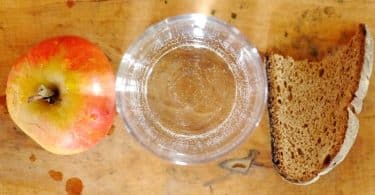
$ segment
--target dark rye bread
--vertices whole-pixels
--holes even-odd
[[[373,52],[372,39],[365,25],[361,24],[358,31],[346,45],[341,47],[333,54],[327,56],[318,62],[302,61],[295,61],[290,57],[285,57],[275,54],[267,54],[267,74],[269,86],[268,106],[271,130],[272,158],[274,166],[281,176],[292,183],[301,184],[308,184],[317,180],[319,176],[325,174],[343,160],[354,142],[359,125],[356,115],[361,111],[363,98],[366,94],[372,69],[372,56]]]

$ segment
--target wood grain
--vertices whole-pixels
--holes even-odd
[[[206,164],[193,166],[177,166],[161,160],[151,154],[142,147],[128,134],[121,119],[117,116],[113,132],[91,151],[71,156],[61,156],[53,155],[43,150],[19,130],[10,119],[3,103],[0,107],[0,194],[66,194],[66,181],[70,178],[79,178],[82,182],[82,194],[223,194],[370,194],[375,192],[375,135],[373,131],[375,123],[375,99],[374,78],[373,76],[360,118],[360,128],[357,140],[344,162],[317,182],[308,186],[296,186],[283,181],[271,167],[268,121],[265,113],[259,126],[245,142],[234,151],[217,161]],[[0,0],[0,96],[4,96],[7,76],[12,63],[31,46],[41,40],[55,35],[72,34],[85,37],[99,45],[107,54],[116,70],[122,55],[130,44],[149,26],[167,17],[185,13],[198,12],[218,17],[236,26],[261,53],[271,50],[280,52],[300,58],[305,57],[315,60],[329,52],[333,52],[336,46],[345,42],[351,34],[351,24],[360,22],[368,24],[371,30],[375,31],[375,1],[351,1],[347,0],[327,1],[300,1],[284,0],[270,1],[254,0],[216,1],[212,0],[198,1],[157,0],[151,1],[121,0],[36,0],[32,1],[16,0]],[[247,174],[228,174],[227,170],[222,169],[217,165],[224,159],[246,157],[250,148],[260,151],[255,161],[266,166],[252,166]],[[63,181],[56,181],[48,175],[49,169],[63,173]]]

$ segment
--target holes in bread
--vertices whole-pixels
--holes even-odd
[[[328,154],[325,158],[323,162],[324,167],[325,166],[328,166],[330,164],[331,160],[331,156]]]
[[[320,69],[319,72],[319,77],[323,77],[324,73],[324,69]]]
[[[279,99],[277,100],[280,105],[282,103],[281,100],[281,99]]]
[[[292,150],[291,154],[291,158],[294,159],[295,155],[294,157],[294,152]]]
[[[321,138],[319,137],[317,141],[317,144],[320,144],[321,142]]]
[[[287,87],[289,92],[293,91],[292,90],[292,86],[289,86]]]
[[[273,162],[275,165],[279,165],[280,163],[279,159],[273,158]]]
[[[280,93],[281,89],[280,91],[280,86],[278,84],[276,88],[278,93]]]
[[[303,151],[299,148],[297,148],[297,151],[300,156],[303,156],[304,155]]]
[[[292,86],[288,86],[287,89],[288,87],[289,94],[287,98],[290,102],[293,98],[292,91]]]
[[[288,98],[289,101],[292,101],[293,97],[292,93],[289,93]]]
[[[301,127],[306,128],[309,126],[306,124],[305,124]]]
[[[339,104],[341,97],[340,99],[340,95],[337,95],[336,98],[335,102],[336,100],[336,104]]]
[[[340,97],[343,98],[345,94],[344,95],[344,91],[340,91]]]

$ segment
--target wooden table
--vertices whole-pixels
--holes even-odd
[[[339,43],[345,42],[351,33],[348,23],[357,22],[367,23],[371,29],[375,32],[375,2],[339,0],[335,1],[314,1],[300,0],[298,4],[293,0],[266,1],[256,0],[216,1],[212,0],[198,1],[156,0],[152,1],[120,0],[32,0],[0,0],[0,146],[0,194],[66,194],[66,181],[74,176],[83,182],[83,194],[216,194],[228,195],[249,194],[368,194],[375,193],[375,136],[374,130],[375,120],[375,76],[372,80],[360,119],[360,128],[357,140],[344,162],[317,182],[308,186],[296,186],[283,181],[271,167],[268,120],[265,113],[260,125],[243,145],[221,159],[211,163],[193,166],[177,166],[161,160],[144,149],[126,132],[123,122],[116,116],[114,132],[91,150],[78,155],[68,156],[61,156],[50,154],[42,149],[16,127],[7,114],[4,104],[5,86],[8,73],[12,64],[18,56],[40,40],[56,35],[73,34],[85,37],[99,45],[109,57],[116,71],[122,55],[131,42],[144,32],[147,27],[167,17],[185,13],[198,12],[216,16],[238,27],[257,48],[262,52],[272,49],[297,57],[319,58]],[[222,159],[245,157],[250,149],[256,149],[261,153],[255,160],[264,166],[252,166],[247,174],[231,174],[217,165]]]

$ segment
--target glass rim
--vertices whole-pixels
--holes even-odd
[[[170,162],[181,165],[194,164],[202,163],[214,160],[230,152],[245,141],[253,130],[258,126],[265,108],[267,99],[268,86],[266,80],[267,79],[263,63],[256,48],[252,46],[237,28],[215,17],[197,13],[193,13],[189,14],[185,14],[166,18],[151,26],[146,29],[145,32],[132,42],[127,50],[123,55],[119,65],[118,71],[116,77],[116,108],[120,115],[123,122],[124,122],[128,132],[145,148],[152,153],[161,158]],[[239,42],[244,43],[244,48],[250,52],[255,64],[251,66],[256,66],[257,72],[257,76],[262,77],[262,84],[265,89],[260,91],[261,95],[260,99],[263,99],[258,106],[254,106],[254,123],[245,126],[241,134],[231,142],[222,147],[219,148],[208,153],[194,154],[185,154],[176,152],[172,153],[168,148],[162,147],[154,148],[152,144],[148,144],[147,140],[141,135],[137,134],[135,129],[130,124],[122,108],[126,102],[121,102],[121,91],[118,90],[118,79],[123,77],[123,68],[128,56],[138,51],[143,42],[153,36],[154,33],[165,26],[172,25],[180,21],[185,21],[189,20],[196,21],[199,19],[204,19],[208,22],[212,22],[224,28],[234,35]]]

